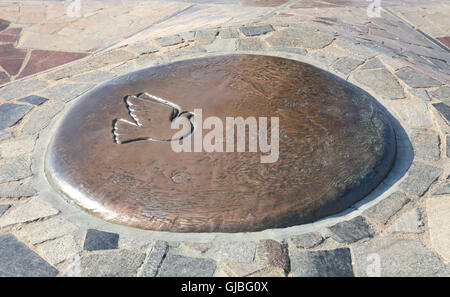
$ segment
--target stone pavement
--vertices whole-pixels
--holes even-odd
[[[50,1],[40,2],[49,18],[39,17],[39,10],[27,10],[28,1],[1,2],[0,29],[22,28],[19,40],[5,42],[6,51],[26,51],[26,62],[35,50],[84,53],[85,57],[53,69],[34,67],[33,76],[21,78],[0,88],[0,276],[355,276],[450,276],[450,165],[450,67],[450,54],[444,43],[449,33],[450,6],[443,1],[382,1],[381,18],[369,18],[366,13],[367,1],[236,1],[220,4],[209,1],[91,1],[83,9],[83,17],[70,21],[50,8],[62,7],[68,3]],[[396,127],[397,141],[397,160],[390,174],[369,196],[343,213],[306,225],[248,233],[225,234],[221,233],[182,234],[139,230],[112,224],[89,215],[65,200],[51,185],[45,175],[45,151],[59,120],[78,97],[102,82],[139,69],[182,59],[240,52],[279,56],[309,63],[345,79],[370,93],[390,114]],[[70,38],[54,38],[63,28],[80,29],[76,34],[66,33]],[[0,55],[0,64],[9,80],[17,78],[4,69]],[[140,19],[128,26],[127,20]],[[22,60],[21,71],[27,67]]]

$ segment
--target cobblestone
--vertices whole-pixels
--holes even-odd
[[[94,229],[88,229],[86,235],[83,249],[89,251],[117,249],[119,240],[119,234],[107,232],[102,231]]]
[[[5,104],[0,105],[0,130],[3,129],[10,127],[14,125],[22,119],[32,108],[32,107],[28,105],[20,104],[7,103]]]
[[[28,153],[32,152],[34,148],[36,140],[36,136],[26,136],[16,139],[0,144],[0,156],[5,159],[10,159],[15,158]]]
[[[269,33],[274,31],[274,28],[270,25],[263,25],[261,26],[248,26],[240,28],[240,31],[246,36],[250,37],[262,35]]]
[[[53,103],[44,106],[40,109],[32,113],[28,119],[23,126],[22,131],[27,134],[35,134],[47,127],[52,119],[64,108],[64,104],[60,103]]]
[[[216,263],[214,260],[201,258],[195,258],[178,255],[171,254],[169,253],[163,262],[160,269],[158,276],[163,277],[210,277],[213,275],[216,268]]]
[[[30,177],[32,174],[31,167],[31,163],[29,158],[22,157],[18,159],[4,164],[0,166],[0,183],[4,183],[14,181],[18,181]]]
[[[0,227],[3,227],[16,224],[23,223],[31,222],[35,220],[51,216],[58,214],[58,211],[47,203],[43,201],[38,198],[32,198],[25,202],[20,203],[16,204],[4,215],[0,219]]]
[[[367,272],[375,274],[370,276],[395,277],[408,277],[419,276],[423,277],[430,276],[450,276],[450,269],[435,255],[422,244],[419,239],[383,238],[373,238],[368,242],[362,243],[352,248],[353,258],[358,276],[368,276]],[[368,261],[372,256],[381,262],[379,271],[373,271],[369,268],[374,265],[373,261]]]
[[[423,88],[436,87],[441,85],[441,83],[434,79],[422,73],[417,71],[410,67],[406,67],[399,69],[396,73],[396,75],[408,85],[411,87],[416,88]]]
[[[0,234],[0,260],[0,277],[52,277],[58,274],[57,270],[46,262],[33,251],[28,248],[13,235],[11,234]]]
[[[372,232],[371,228],[366,221],[362,216],[358,216],[348,221],[344,221],[336,224],[328,228],[332,233],[331,237],[338,242],[345,243],[352,243],[362,239],[367,238],[372,236]]]
[[[434,181],[436,181],[443,171],[441,168],[436,167],[420,162],[415,162],[408,171],[408,175],[404,181],[400,184],[400,188],[408,194],[421,197],[429,188]]]
[[[65,102],[69,102],[96,86],[93,84],[87,84],[65,83],[61,83],[49,88],[42,92],[42,95]]]
[[[36,195],[37,193],[36,189],[29,183],[31,182],[12,182],[14,183],[9,183],[0,185],[0,198],[13,198],[30,197]]]
[[[409,211],[401,216],[398,220],[395,221],[389,229],[391,233],[423,233],[424,231],[422,218],[420,210],[418,208],[414,208],[414,209]]]
[[[385,69],[376,69],[374,70],[367,70],[356,72],[352,74],[354,79],[365,86],[370,88],[383,97],[387,99],[397,99],[404,98],[404,93],[403,89],[392,74]]]
[[[312,248],[320,244],[324,241],[324,239],[320,233],[316,232],[313,232],[309,233],[298,235],[291,237],[291,242],[298,248]]]
[[[306,48],[319,49],[323,48],[328,45],[334,40],[333,36],[326,34],[312,31],[300,30],[286,29],[286,30],[274,32],[271,36],[265,40],[273,47],[301,47]]]
[[[99,254],[88,254],[81,257],[81,276],[86,277],[132,277],[137,275],[137,271],[142,264],[145,258],[145,254],[140,252],[125,250],[109,250]]]
[[[47,83],[43,81],[36,79],[31,80],[14,82],[0,89],[0,98],[6,100],[10,100],[16,98],[20,98],[37,91],[43,89],[47,86]]]
[[[147,263],[146,263],[141,276],[144,277],[155,277],[157,274],[162,262],[166,255],[168,251],[169,247],[168,243],[164,241],[157,241],[153,247],[148,257]]]
[[[218,246],[217,256],[218,260],[225,261],[225,260],[237,262],[253,262],[257,245],[255,242],[225,242],[221,243],[216,243],[216,246]]]
[[[298,277],[350,277],[354,276],[352,265],[352,260],[349,248],[339,248],[332,250],[312,251],[294,250],[290,250],[290,257],[293,276]]]
[[[57,216],[48,219],[44,221],[41,221],[30,224],[25,225],[24,229],[29,239],[32,244],[38,244],[48,240],[51,240],[71,233],[79,229],[78,227],[68,221],[61,216]]]
[[[382,224],[386,224],[390,218],[394,215],[407,204],[410,200],[406,195],[400,192],[395,192],[375,205],[364,212],[363,215]]]

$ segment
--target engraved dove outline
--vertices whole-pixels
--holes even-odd
[[[194,124],[192,120],[191,120],[195,113],[188,111],[181,111],[181,107],[174,103],[156,96],[150,94],[145,92],[134,95],[125,96],[124,100],[129,114],[133,120],[133,122],[123,118],[114,119],[112,124],[113,128],[114,142],[117,144],[125,144],[142,141],[170,142],[175,141],[179,141],[192,134],[194,130]],[[124,141],[119,140],[120,136],[127,135],[118,133],[119,128],[117,124],[121,122],[138,128],[144,126],[141,120],[137,114],[138,112],[142,112],[142,110],[135,109],[133,106],[137,106],[137,104],[133,104],[129,99],[134,99],[138,101],[143,101],[144,104],[152,103],[157,104],[164,105],[170,108],[172,108],[169,119],[172,122],[181,116],[185,116],[189,120],[191,127],[189,132],[182,136],[174,139],[160,139],[152,137],[139,137]],[[144,96],[149,98],[143,98]]]

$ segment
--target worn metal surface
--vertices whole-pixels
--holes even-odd
[[[63,118],[49,148],[47,159],[47,173],[54,185],[83,208],[109,221],[146,229],[185,232],[229,232],[254,231],[305,223],[344,210],[369,193],[387,175],[395,156],[395,136],[388,119],[368,94],[340,79],[315,67],[295,61],[275,57],[251,55],[231,55],[182,61],[147,69],[121,77],[99,87],[79,99]],[[130,139],[143,138],[166,139],[175,133],[170,128],[170,120],[178,108],[171,107],[170,111],[156,108],[154,113],[144,107],[139,119],[142,125],[126,125],[126,121],[136,123],[132,108],[135,97],[124,97],[145,92],[179,105],[179,115],[201,107],[204,117],[215,116],[225,121],[225,117],[279,117],[280,133],[280,152],[278,162],[264,164],[260,162],[260,153],[239,153],[173,152],[168,141],[118,141],[112,130],[120,129]]]

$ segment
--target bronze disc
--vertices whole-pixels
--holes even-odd
[[[109,221],[145,229],[181,232],[242,232],[284,227],[310,222],[346,209],[372,191],[389,172],[395,156],[395,136],[388,117],[371,96],[340,78],[307,64],[283,58],[257,55],[228,55],[188,60],[152,67],[117,78],[96,88],[79,99],[64,116],[51,142],[47,156],[47,173],[54,186],[84,209]],[[174,152],[167,140],[175,131],[170,129],[171,120],[185,111],[191,112],[201,108],[203,119],[214,116],[224,120],[229,117],[279,118],[279,159],[272,163],[261,163],[261,152],[247,152]],[[141,98],[136,95],[144,92],[179,105],[180,111],[173,107],[169,111],[159,106],[143,107],[135,102]],[[136,113],[142,121],[136,126]],[[195,142],[191,133],[185,137]],[[203,129],[204,136],[209,130]]]

